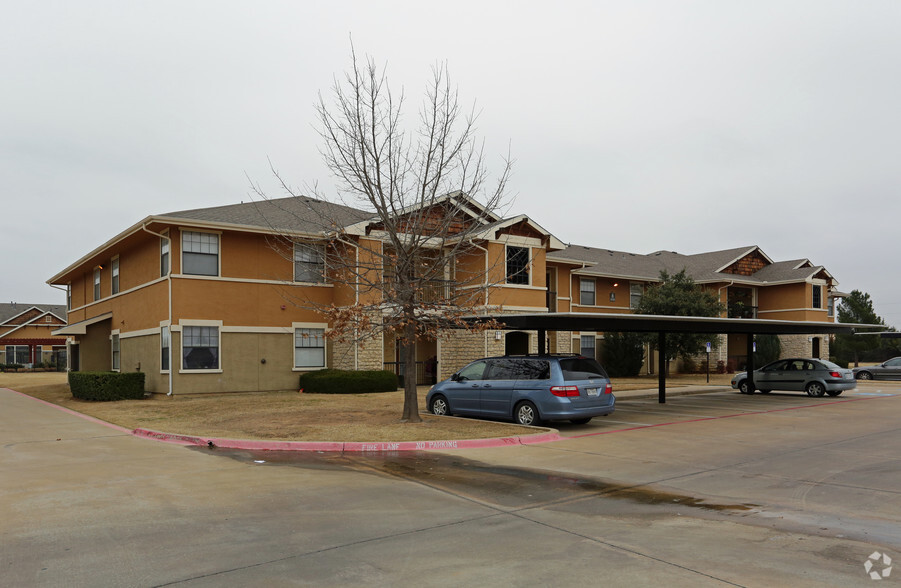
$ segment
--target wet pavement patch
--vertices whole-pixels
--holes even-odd
[[[250,464],[262,466],[286,466],[312,470],[346,471],[390,476],[422,484],[453,495],[506,508],[522,508],[593,497],[617,499],[645,505],[693,507],[713,511],[748,511],[758,506],[753,504],[716,504],[695,497],[664,491],[648,486],[631,486],[609,481],[576,477],[559,472],[521,468],[494,466],[466,458],[430,452],[399,452],[374,455],[320,452],[254,451],[242,450],[189,448],[194,451],[209,452]]]

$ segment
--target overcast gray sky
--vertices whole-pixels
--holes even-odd
[[[350,35],[357,50],[387,65],[389,78],[416,106],[434,63],[445,60],[463,99],[480,109],[479,133],[497,170],[508,147],[516,161],[510,189],[513,214],[525,213],[565,242],[643,253],[665,249],[687,254],[757,244],[774,260],[806,258],[832,272],[843,291],[865,290],[888,323],[901,328],[901,276],[898,259],[901,171],[901,2],[886,0],[495,2],[421,2],[45,1],[6,1],[0,23],[0,174],[2,178],[0,302],[64,303],[64,294],[44,284],[49,277],[146,215],[249,200],[248,175],[278,197],[270,178],[267,157],[295,185],[317,182],[328,191],[332,183],[318,153],[320,140],[314,129],[314,102],[349,65]]]

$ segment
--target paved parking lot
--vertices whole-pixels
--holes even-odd
[[[621,399],[616,413],[585,426],[560,428],[567,439],[553,443],[491,449],[351,455],[260,453],[185,448],[135,438],[7,391],[0,391],[0,565],[5,586],[422,585],[430,586],[575,584],[705,586],[833,586],[870,585],[865,564],[873,553],[901,556],[901,384],[867,383],[835,399],[790,394],[744,396],[731,392],[672,397],[662,406],[653,399]],[[869,570],[885,572],[881,558]]]

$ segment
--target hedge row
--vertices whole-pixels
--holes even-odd
[[[398,387],[398,377],[394,372],[383,370],[357,371],[330,369],[326,369],[317,371],[305,373],[300,376],[299,386],[304,393],[335,394],[351,394],[396,391]]]
[[[120,373],[116,372],[69,372],[68,381],[73,397],[83,400],[94,401],[109,401],[127,399],[144,399],[145,374],[141,372]]]

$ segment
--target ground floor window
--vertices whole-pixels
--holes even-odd
[[[111,336],[112,342],[112,370],[117,371],[120,369],[120,339],[118,333]]]
[[[219,369],[219,328],[210,326],[184,326],[182,330],[182,369],[191,370]]]
[[[161,327],[161,371],[169,371],[170,367],[169,365],[170,351],[170,331],[168,326]]]
[[[5,347],[6,357],[5,364],[13,364],[26,365],[31,363],[30,352],[30,346],[21,346],[9,345]]]
[[[592,358],[596,358],[596,340],[594,335],[581,335],[580,340],[580,351],[581,355]]]
[[[325,352],[324,329],[308,328],[297,328],[295,331],[295,341],[294,368],[304,368],[325,367]]]

